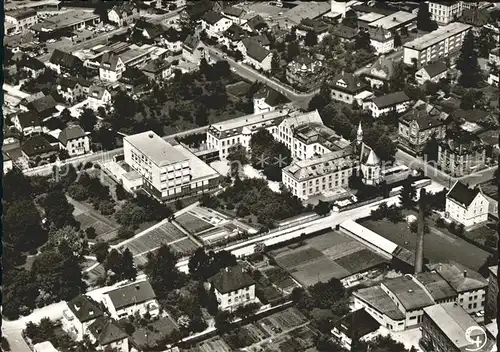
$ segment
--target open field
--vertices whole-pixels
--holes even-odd
[[[465,266],[477,271],[482,266],[489,255],[489,253],[446,231],[435,227],[434,223],[430,220],[428,220],[430,231],[424,238],[424,257],[428,259],[432,262],[436,262],[453,260],[458,262]],[[406,222],[393,223],[386,219],[376,221],[372,220],[363,220],[360,224],[393,242],[409,250],[414,251],[416,242],[416,235],[410,231]]]
[[[175,221],[191,234],[194,235],[200,232],[213,228],[214,226],[208,222],[199,218],[188,212],[181,215],[176,218]]]
[[[387,262],[384,258],[376,254],[363,245],[348,236],[336,231],[333,231],[307,240],[298,245],[281,248],[275,250],[270,253],[279,266],[288,271],[297,281],[306,286],[314,285],[318,282],[325,282],[333,278],[342,279],[357,273],[363,272]],[[282,285],[293,284],[293,282],[285,281]]]
[[[163,244],[168,244],[174,241],[179,240],[183,238],[187,238],[184,233],[183,233],[174,225],[170,223],[165,223],[159,227],[155,228],[141,236],[137,238],[132,240],[124,245],[126,247],[131,251],[134,256],[151,250],[159,247]]]

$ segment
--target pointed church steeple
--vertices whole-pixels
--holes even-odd
[[[357,134],[357,143],[360,144],[362,143],[363,139],[363,132],[361,124],[361,122],[360,122],[358,127]]]

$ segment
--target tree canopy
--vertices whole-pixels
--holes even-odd
[[[153,288],[158,295],[164,295],[174,289],[181,287],[185,280],[184,275],[176,269],[177,257],[168,246],[163,245],[154,253],[148,253],[148,260],[144,270]]]
[[[461,47],[459,56],[456,62],[456,67],[461,72],[460,76],[458,80],[460,84],[464,87],[477,87],[479,83],[482,79],[481,74],[481,70],[478,61],[478,56],[476,51],[474,35],[472,31],[468,31],[465,36],[464,40]]]
[[[430,32],[435,30],[438,29],[438,25],[435,21],[431,20],[431,15],[429,11],[429,7],[428,3],[424,2],[421,2],[419,6],[419,7],[417,15],[417,27],[418,29],[423,31]]]

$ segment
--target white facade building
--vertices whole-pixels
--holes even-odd
[[[406,112],[410,106],[411,102],[410,98],[402,91],[399,92],[391,93],[384,96],[381,96],[374,99],[371,104],[370,109],[373,117],[377,118],[381,116],[386,115],[393,111],[399,114]]]
[[[106,52],[102,57],[99,69],[99,76],[101,80],[110,82],[114,82],[118,81],[121,77],[126,68],[124,63],[121,58],[117,55],[110,53],[112,54]]]
[[[439,24],[444,25],[454,21],[454,20],[459,18],[462,14],[463,10],[463,2],[459,1],[433,2],[431,0],[428,4],[429,10],[431,16],[431,20],[435,21]]]
[[[130,315],[138,314],[142,316],[148,312],[153,317],[159,315],[159,306],[157,301],[155,292],[148,281],[143,281],[141,282],[136,282],[127,286],[123,286],[114,290],[105,293],[103,302],[108,309],[112,318],[117,319],[121,319]]]
[[[481,188],[470,188],[458,180],[448,193],[446,197],[446,214],[448,218],[459,223],[463,224],[466,228],[478,224],[482,223],[487,221],[489,204],[486,198],[480,189]]]
[[[189,186],[191,179],[191,167],[188,158],[177,150],[170,144],[151,131],[128,136],[123,139],[125,161],[131,168],[139,173],[143,178],[145,187],[149,190],[154,192],[160,199],[176,193],[181,193],[183,186]]]
[[[8,12],[5,13],[5,23],[10,25],[9,31],[5,34],[11,35],[18,34],[28,31],[32,26],[36,24],[38,20],[38,16],[36,11],[32,9],[23,9],[23,10]]]
[[[403,62],[407,65],[413,65],[413,61],[416,60],[417,66],[419,68],[426,65],[431,62],[437,61],[446,57],[453,53],[459,51],[461,47],[466,34],[473,26],[457,22],[454,22],[447,25],[404,44]]]
[[[61,131],[58,138],[59,139],[60,149],[64,149],[68,152],[69,156],[74,156],[86,154],[90,151],[90,133],[85,132],[80,126],[76,125],[68,126],[68,127]]]
[[[81,341],[84,336],[88,334],[88,327],[97,319],[104,316],[104,314],[98,303],[85,295],[80,295],[66,303],[67,307],[63,311],[63,317],[61,320],[63,330],[67,332],[71,337],[77,341]]]
[[[201,20],[202,29],[206,31],[207,35],[214,37],[223,32],[227,30],[233,23],[233,21],[223,16],[219,13],[213,11],[209,11],[205,13]]]
[[[213,285],[215,294],[219,303],[219,308],[222,310],[227,310],[231,311],[245,305],[256,302],[255,289],[255,283],[249,274],[245,272],[240,265],[237,265],[232,267],[223,269],[209,280],[210,284]]]

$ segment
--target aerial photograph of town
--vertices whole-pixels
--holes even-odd
[[[500,320],[498,219],[499,137],[500,2],[455,1],[318,1],[100,0],[4,0],[2,200],[1,352],[497,352]]]

